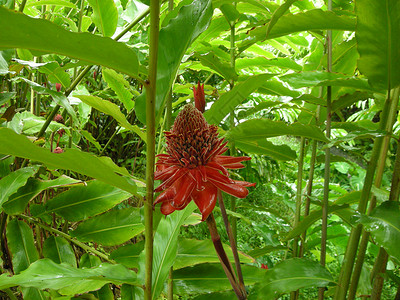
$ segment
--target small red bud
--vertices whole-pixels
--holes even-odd
[[[53,120],[59,123],[64,124],[65,124],[64,120],[62,116],[63,115],[57,114],[54,118]]]
[[[204,84],[200,85],[200,81],[198,82],[197,91],[195,86],[193,86],[193,92],[194,96],[195,106],[199,111],[203,113],[205,110],[205,97],[204,88]]]
[[[264,269],[268,269],[268,268],[267,264],[261,264],[261,268]]]
[[[97,73],[95,70],[93,73],[93,78],[96,79]]]
[[[62,148],[58,147],[56,147],[53,151],[53,153],[63,153],[64,152]]]
[[[61,88],[62,87],[60,83],[57,83],[55,84],[57,92],[60,92]]]

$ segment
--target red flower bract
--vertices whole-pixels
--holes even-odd
[[[188,103],[178,115],[170,132],[165,132],[167,145],[165,154],[158,155],[157,168],[154,179],[163,181],[154,191],[159,192],[163,191],[156,199],[154,204],[161,203],[161,211],[165,216],[176,210],[183,210],[191,200],[195,202],[202,214],[202,220],[205,220],[215,207],[217,196],[219,190],[240,198],[246,197],[248,193],[247,187],[254,186],[255,184],[243,181],[230,180],[227,169],[237,169],[245,167],[239,162],[251,159],[247,157],[234,157],[221,155],[228,149],[222,138],[218,138],[217,127],[213,125],[209,125],[200,111],[192,105]]]

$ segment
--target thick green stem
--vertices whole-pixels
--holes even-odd
[[[345,300],[347,293],[352,272],[355,258],[357,252],[363,225],[359,224],[352,229],[345,254],[341,271],[334,299],[337,300]],[[375,173],[380,155],[384,137],[377,137],[374,143],[370,160],[368,165],[360,200],[358,207],[358,212],[365,213],[370,196]],[[390,92],[388,92],[388,96],[381,114],[379,126],[379,130],[384,131],[387,127],[392,100],[390,96]]]
[[[160,4],[159,0],[150,0],[150,30],[149,53],[149,75],[148,79],[145,83],[146,93],[146,120],[147,142],[146,175],[146,198],[144,203],[145,209],[144,218],[145,216],[145,251],[146,255],[145,262],[145,286],[144,295],[146,300],[152,300],[152,275],[153,253],[153,205],[154,175],[155,153],[155,112],[156,90],[157,64],[159,25]]]
[[[231,264],[227,256],[222,244],[217,228],[213,214],[211,213],[206,220],[210,233],[213,244],[219,259],[226,275],[231,284],[232,287],[238,299],[242,300],[246,299],[237,283],[237,279],[234,272]]]

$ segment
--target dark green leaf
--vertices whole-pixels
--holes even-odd
[[[129,208],[112,210],[104,214],[92,218],[79,224],[78,226],[71,234],[75,237],[84,242],[91,241],[107,246],[111,246],[121,244],[144,231],[144,226],[141,221],[139,210],[140,209],[131,207]]]
[[[400,84],[400,75],[398,62],[400,61],[400,39],[398,38],[400,34],[400,17],[398,12],[400,11],[400,2],[396,0],[373,1],[363,0],[358,0],[356,6],[357,24],[356,33],[357,45],[360,56],[358,63],[359,70],[368,78],[371,85],[385,90],[394,88]]]
[[[250,77],[244,81],[235,85],[232,90],[222,95],[204,114],[205,117],[209,123],[215,124],[219,124],[223,119],[226,116],[231,112],[234,111],[235,107],[242,103],[249,95],[263,84],[269,79],[275,75],[271,74],[261,74]]]
[[[62,153],[50,153],[49,149],[42,148],[35,145],[25,137],[17,134],[9,128],[0,128],[0,153],[7,154],[30,159],[34,161],[39,161],[44,163],[49,167],[70,170],[95,178],[134,194],[136,193],[136,186],[135,181],[131,178],[126,170],[115,165],[110,158],[102,157],[97,157],[89,153],[73,149],[69,149]],[[125,176],[117,175],[120,174]]]
[[[8,288],[13,286],[34,287],[41,289],[51,289],[56,290],[63,295],[72,295],[79,294],[99,289],[106,283],[113,283],[117,285],[125,283],[136,284],[136,274],[121,265],[112,265],[104,263],[97,267],[88,269],[78,269],[66,264],[57,264],[48,259],[43,259],[35,262],[26,270],[20,274],[9,277],[7,273],[0,276],[0,289]]]
[[[267,119],[252,119],[239,124],[231,130],[227,132],[227,138],[236,142],[252,141],[272,137],[285,135],[302,136],[309,138],[314,139],[325,142],[328,141],[326,137],[318,127],[311,125],[306,125],[298,123],[295,123],[288,125],[286,123],[278,121],[274,121]]]
[[[40,258],[36,248],[34,242],[33,234],[31,228],[23,221],[13,219],[8,223],[6,232],[8,244],[9,249],[11,253],[14,273],[17,274],[26,269],[35,261]],[[4,284],[0,279],[1,285]]]
[[[142,241],[137,243],[125,245],[113,251],[110,255],[110,259],[112,259],[119,263],[120,263],[129,268],[139,268],[139,257],[144,248],[144,241]]]
[[[244,151],[245,153],[249,153],[261,155],[265,155],[271,157],[275,159],[284,161],[293,160],[297,158],[296,152],[286,145],[275,145],[271,142],[265,139],[256,140],[238,141],[235,142],[235,146],[240,149]]]
[[[265,274],[261,282],[257,288],[257,299],[276,299],[280,294],[294,291],[300,288],[315,287],[323,287],[334,281],[332,275],[323,267],[317,262],[311,261],[307,259],[294,258],[288,259],[274,266],[274,268],[268,270]]]
[[[183,6],[180,10],[176,18],[170,20],[169,24],[160,30],[159,37],[158,59],[157,66],[157,83],[156,106],[156,119],[159,119],[167,96],[175,79],[176,75],[178,69],[184,54],[193,41],[208,27],[213,12],[212,8],[211,1],[195,0],[189,5]],[[146,98],[144,93],[136,99],[136,112],[139,119],[142,123],[145,123],[145,110]]]
[[[267,254],[276,251],[286,251],[289,249],[286,247],[281,245],[275,246],[270,245],[265,247],[251,250],[248,254],[252,257],[256,258]]]
[[[121,288],[121,299],[128,300],[140,300],[144,299],[144,291],[143,289],[136,286],[131,285],[127,284],[123,284]]]
[[[51,53],[55,53],[86,61],[93,64],[103,65],[131,76],[135,77],[138,71],[138,60],[134,51],[125,45],[114,41],[109,38],[105,38],[86,33],[76,33],[70,32],[48,21],[41,18],[31,18],[23,14],[5,9],[4,7],[0,7],[0,39],[0,47],[11,48],[23,48]]]
[[[370,232],[375,241],[381,246],[384,247],[387,252],[397,264],[400,264],[400,210],[398,201],[386,201],[372,211],[371,216],[361,215],[358,222],[361,223],[365,226],[365,230]]]
[[[49,200],[46,204],[46,213],[50,213],[54,212],[66,219],[73,222],[83,220],[87,218],[104,212],[110,209],[122,201],[130,197],[132,195],[129,193],[102,182],[96,180],[88,182],[87,186],[81,186],[69,189],[70,190],[64,192]]]
[[[26,184],[28,178],[35,174],[39,168],[36,166],[34,167],[28,167],[17,170],[11,173],[4,177],[0,181],[0,207],[8,200],[10,196],[17,192],[18,189]]]
[[[71,246],[68,241],[63,238],[59,236],[55,237],[56,236],[51,236],[46,239],[43,245],[43,256],[50,259],[56,263],[60,264],[61,263],[65,263],[74,267],[77,265],[75,254]]]

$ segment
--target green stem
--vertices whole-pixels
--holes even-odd
[[[119,129],[119,128],[118,126],[115,130],[115,132],[113,134],[108,140],[106,144],[103,148],[99,154],[99,156],[102,156],[104,152],[108,146],[114,138],[116,135]]]
[[[136,25],[145,17],[149,14],[150,10],[150,6],[148,9],[143,12],[125,28],[124,29],[121,33],[116,36],[115,39],[117,41],[122,37]]]
[[[363,225],[359,224],[352,229],[344,258],[343,263],[338,282],[338,287],[336,290],[334,300],[345,300],[354,263],[355,257],[357,252]],[[370,195],[375,173],[383,142],[384,137],[377,137],[374,143],[370,160],[367,169],[362,192],[358,207],[358,212],[365,214]],[[390,92],[389,92],[382,111],[379,126],[379,130],[384,131],[387,127],[392,100],[390,96]]]
[[[2,290],[8,295],[8,296],[10,300],[18,300],[18,299],[11,290],[12,289],[7,288]]]
[[[37,221],[31,217],[23,215],[18,216],[26,220],[30,223],[32,223],[40,227],[49,232],[55,233],[56,234],[62,237],[75,244],[87,252],[90,252],[98,256],[111,263],[115,264],[116,262],[108,257],[107,255],[73,238],[69,235],[63,232],[43,224]]]
[[[19,12],[21,12],[22,13],[26,4],[27,0],[22,0],[22,2],[19,8]]]
[[[159,24],[160,4],[159,0],[150,0],[150,31],[149,54],[149,75],[148,79],[145,83],[146,93],[146,115],[147,139],[146,178],[146,193],[144,219],[145,217],[145,251],[146,255],[145,260],[145,283],[144,298],[147,300],[152,300],[152,275],[153,253],[153,200],[155,151],[155,110],[156,90],[157,68],[158,41],[159,31]]]

